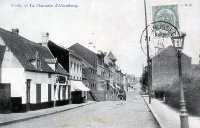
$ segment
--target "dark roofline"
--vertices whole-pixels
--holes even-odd
[[[164,52],[170,48],[174,48],[172,49],[177,50],[171,45],[168,46],[168,47],[164,49],[156,55],[149,59],[153,59],[160,55],[160,54]],[[183,55],[191,59],[193,58],[189,56],[182,52],[182,56]]]
[[[76,45],[80,45],[89,51],[95,54],[96,54],[96,53],[92,51],[88,48],[87,48],[79,43],[75,43],[75,44],[69,47],[69,50],[72,46]]]
[[[70,55],[71,55],[75,57],[80,60],[84,59],[74,51],[72,49],[68,49]]]
[[[60,46],[53,42],[54,41],[49,40],[48,44],[47,45],[47,46],[49,50],[52,55],[53,56],[58,59],[58,61],[61,67],[66,70],[67,74],[69,71],[69,50],[64,48],[65,47]],[[66,57],[66,59],[62,59],[64,58],[62,56]],[[59,50],[60,50],[60,52],[56,51]],[[55,50],[56,49],[58,50]]]
[[[25,71],[34,72],[45,73],[58,74],[70,76],[70,74],[68,73],[64,74],[64,73],[57,72],[53,72],[43,71],[37,70],[39,71],[29,69],[25,69]]]
[[[0,36],[4,42],[6,46],[10,49],[13,54],[17,59],[24,69],[24,71],[40,72],[47,73],[47,72],[50,73],[64,74],[64,75],[68,74],[62,67],[58,66],[59,68],[59,72],[55,72],[48,64],[45,60],[45,59],[49,59],[54,58],[48,48],[39,44],[29,40],[15,33],[0,28]],[[27,57],[33,55],[38,52],[39,52],[39,59],[41,62],[41,69],[38,69],[33,66],[30,61]]]
[[[0,27],[1,30],[5,31],[10,34],[12,34],[19,37],[20,38],[21,38],[27,41],[28,44],[37,46],[43,48],[48,48],[44,46],[43,46],[39,43],[34,42],[20,35],[8,30],[4,29]]]
[[[83,58],[81,59],[84,59],[86,61],[96,69],[97,67],[97,54],[92,51],[84,46],[78,43],[76,43],[74,44],[68,48],[71,49],[77,54]]]
[[[116,61],[118,59],[113,55],[112,51],[110,51],[107,56],[107,57],[113,61]]]

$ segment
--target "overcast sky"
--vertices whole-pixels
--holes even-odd
[[[69,47],[75,43],[79,43],[87,47],[89,42],[93,42],[95,44],[96,48],[106,52],[112,51],[118,60],[117,63],[123,71],[121,72],[137,75],[135,76],[140,76],[142,72],[142,65],[146,65],[146,57],[142,51],[139,40],[145,25],[144,16],[144,9],[143,0],[11,0],[13,1],[5,0],[0,0],[0,27],[10,31],[13,28],[19,28],[19,34],[24,37],[35,42],[41,42],[41,32],[50,32],[50,40],[65,47]],[[200,2],[197,0],[191,0],[188,4],[187,0],[168,0],[168,3],[164,0],[151,0],[152,2],[146,4],[150,8],[151,3],[156,4],[171,3],[179,4],[180,20],[181,30],[187,33],[184,52],[192,57],[193,63],[198,63],[199,59],[200,47]],[[61,4],[66,5],[70,4],[78,7],[37,7],[37,4],[46,5],[50,5]],[[35,5],[35,7],[30,7],[30,4]],[[13,7],[21,5],[22,7]],[[193,6],[188,7],[189,4]]]

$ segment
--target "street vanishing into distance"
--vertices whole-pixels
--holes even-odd
[[[145,103],[143,99],[139,93],[140,89],[140,85],[136,83],[133,90],[129,92],[127,92],[127,99],[126,101],[122,100],[116,101],[107,101],[99,102],[89,105],[83,107],[77,108],[63,112],[46,116],[16,123],[8,125],[2,126],[2,128],[158,128],[158,126],[154,118],[149,109]]]

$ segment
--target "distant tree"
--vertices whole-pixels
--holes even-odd
[[[142,75],[140,79],[141,89],[142,91],[147,92],[147,87],[148,89],[147,85],[148,81],[148,74],[147,67],[145,67],[143,71]]]

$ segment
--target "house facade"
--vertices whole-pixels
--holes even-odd
[[[68,74],[66,70],[58,63],[56,58],[53,57],[48,48],[39,44],[33,42],[20,36],[18,29],[13,29],[12,32],[5,30],[0,28],[0,46],[2,50],[1,53],[1,65],[0,69],[1,69],[0,75],[1,91],[5,93],[5,97],[7,97],[10,104],[10,111],[25,111],[38,109],[43,108],[52,107],[55,103],[60,104],[60,101],[68,100],[68,95],[67,91],[68,85]]]
[[[177,53],[176,49],[172,46],[171,45],[166,48],[167,49],[162,50],[162,51],[152,58],[152,86],[153,90],[160,87],[167,85],[171,85],[173,83],[174,79],[177,79],[178,77],[178,64]],[[192,69],[191,62],[191,57],[187,56],[186,54],[182,53],[182,73],[184,74],[191,73],[191,67]]]
[[[99,51],[97,54],[97,90],[106,90],[106,87],[105,74],[104,59],[105,56],[103,52]]]
[[[114,95],[116,93],[118,88],[117,88],[116,84],[117,86],[117,78],[116,67],[116,63],[115,63],[117,59],[116,58],[111,51],[110,51],[107,56],[108,60],[109,60],[110,74],[110,85],[113,89]]]
[[[90,89],[86,86],[90,86],[88,85],[84,85],[89,83],[88,82],[87,80],[84,80],[84,84],[83,81],[83,75],[82,71],[83,69],[83,65],[82,58],[73,51],[74,50],[69,49],[69,67],[70,65],[69,72],[71,77],[70,82],[71,87],[72,101],[74,103],[78,103],[82,102],[87,99],[87,93]]]
[[[66,70],[69,71],[69,75],[70,75],[69,79],[70,91],[70,100],[74,103],[82,102],[84,96],[86,100],[87,95],[86,91],[89,91],[89,88],[88,88],[83,84],[82,79],[82,71],[83,65],[82,58],[73,51],[74,50],[64,48],[64,47],[56,45],[56,44],[51,41],[49,41],[48,44],[48,46],[54,56],[56,57],[63,67],[65,67]]]
[[[120,84],[121,84],[120,88],[124,91],[126,90],[125,83],[125,74],[121,72],[120,75]]]
[[[78,43],[75,44],[68,48],[72,50],[82,58],[83,63],[84,67],[82,73],[83,71],[83,74],[87,79],[88,80],[90,89],[94,91],[97,90],[97,58],[96,53],[95,53],[83,46]]]

